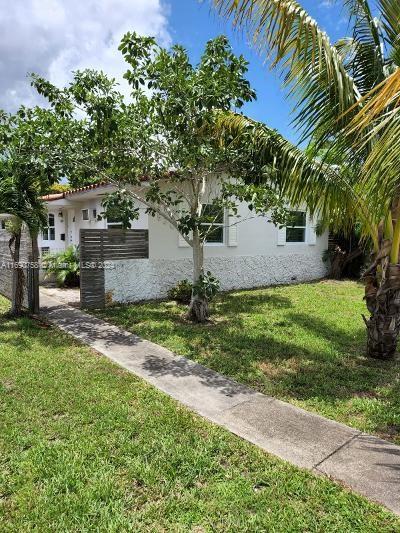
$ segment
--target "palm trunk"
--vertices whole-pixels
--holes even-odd
[[[32,283],[31,292],[30,311],[35,314],[38,314],[40,309],[39,300],[39,256],[38,237],[37,233],[33,232],[31,234],[31,250],[32,248],[31,262],[32,264],[30,268],[32,269],[31,282]]]
[[[12,297],[10,315],[14,317],[17,317],[22,315],[24,289],[24,274],[23,270],[19,264],[20,260],[21,240],[21,230],[18,230],[10,240],[9,246],[13,264],[12,273]]]
[[[392,264],[386,263],[380,276],[378,269],[374,274],[366,277],[366,293],[365,297],[370,316],[369,321],[364,318],[367,328],[367,352],[370,357],[381,359],[390,359],[394,357],[400,332],[400,264]]]
[[[364,276],[366,281],[365,298],[370,315],[369,321],[363,316],[367,329],[367,352],[370,357],[384,360],[393,358],[396,352],[400,329],[400,268],[399,259],[400,237],[400,204],[398,203],[393,216],[390,212],[384,224],[384,238],[381,243],[375,262],[368,270]],[[393,221],[395,224],[393,229]]]
[[[207,322],[209,315],[209,308],[207,299],[200,296],[193,291],[188,313],[188,318],[194,322],[201,323]],[[204,259],[203,246],[200,237],[199,232],[196,228],[193,232],[193,283],[194,285],[199,281],[200,277],[203,273],[203,267]]]

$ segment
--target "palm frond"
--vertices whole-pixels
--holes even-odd
[[[383,42],[383,35],[378,20],[374,18],[370,5],[369,0],[343,0],[344,6],[348,13],[353,24],[353,37],[356,41],[373,46],[377,49],[377,55],[380,56],[381,63],[384,62],[382,46]]]
[[[351,76],[344,66],[338,50],[331,43],[328,36],[295,0],[213,0],[220,13],[233,19],[236,26],[245,30],[251,37],[255,46],[260,54],[269,56],[273,66],[280,65],[285,75],[285,84],[290,87],[291,95],[296,97],[296,109],[300,109],[295,120],[296,125],[303,130],[305,139],[317,132],[321,137],[321,143],[328,136],[341,129],[349,117],[344,113],[360,99],[360,92]]]
[[[379,5],[382,15],[382,20],[386,35],[386,42],[392,49],[391,57],[397,66],[400,66],[400,4],[398,0],[379,0]]]
[[[280,134],[264,125],[239,114],[229,113],[218,115],[216,127],[223,135],[229,137],[233,143],[243,144],[251,147],[253,157],[259,167],[265,166],[265,176],[270,184],[276,186],[282,195],[294,206],[305,204],[312,215],[318,217],[324,227],[329,227],[334,230],[349,232],[356,221],[362,220],[364,229],[364,236],[376,240],[377,231],[375,219],[371,217],[361,190],[354,185],[355,178],[351,173],[327,163],[328,156],[321,160],[310,158],[306,153],[283,138]]]
[[[348,66],[351,67],[351,75],[354,79],[361,94],[365,94],[385,78],[384,36],[380,22],[373,15],[368,0],[344,0],[344,5],[348,12],[350,17],[350,23],[353,27],[352,37],[355,44],[355,53]]]
[[[347,130],[349,135],[357,140],[353,151],[349,156],[350,161],[362,154],[366,155],[362,159],[359,175],[359,187],[369,199],[369,209],[371,213],[380,214],[384,218],[386,213],[391,209],[394,199],[399,198],[400,152],[400,68],[361,99],[359,111],[350,123]]]
[[[382,124],[385,124],[390,120],[394,119],[400,112],[400,69],[397,69],[387,78],[361,99],[361,105],[358,112],[353,118],[349,125],[349,133],[358,132],[360,136],[366,130],[371,130],[368,135],[373,136],[378,134],[382,128]],[[375,128],[371,128],[375,123]]]
[[[367,194],[376,201],[386,199],[390,202],[394,198],[398,197],[400,193],[399,188],[400,164],[400,114],[395,118],[390,117],[386,127],[378,138],[365,162],[363,169],[363,186]]]
[[[342,59],[344,67],[349,74],[354,79],[362,97],[374,88],[374,87],[385,79],[385,64],[382,57],[373,44],[362,42],[354,38],[344,38],[334,44],[339,53]]]
[[[2,171],[6,168],[8,162],[3,162],[2,168],[0,169],[0,212],[6,213],[14,216],[24,221],[24,222],[32,232],[38,232],[46,223],[47,218],[45,207],[38,194],[38,189],[36,181],[29,176],[13,176]]]

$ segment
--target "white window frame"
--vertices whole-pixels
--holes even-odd
[[[48,213],[48,223],[47,227],[43,228],[42,233],[42,240],[48,242],[55,241],[56,239],[55,222],[56,218],[54,213]],[[54,230],[54,238],[51,238],[51,230]],[[53,222],[52,226],[50,223],[50,217],[52,217],[53,221]]]
[[[306,210],[298,209],[294,209],[290,211],[293,213],[303,213],[305,218],[305,223],[303,227],[303,225],[291,226],[286,226],[286,233],[285,237],[286,245],[293,245],[306,244],[307,242],[307,212]],[[289,241],[287,240],[288,236],[288,230],[290,230],[291,229],[303,229],[304,231],[304,240],[300,241]]]
[[[220,223],[202,223],[201,226],[206,226],[210,227],[211,225],[213,229],[214,229],[218,227],[222,227],[222,241],[218,242],[207,242],[207,239],[204,243],[204,246],[209,247],[218,247],[225,246],[226,242],[226,210],[222,208],[221,208],[223,215],[222,222]],[[206,205],[213,205],[211,204],[203,204],[203,210]]]
[[[82,221],[86,221],[86,222],[90,221],[90,218],[89,209],[83,209],[81,210],[82,216]],[[85,215],[87,215],[87,218],[85,218]]]

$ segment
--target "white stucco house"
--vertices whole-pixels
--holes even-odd
[[[316,235],[314,222],[310,218],[305,209],[296,209],[296,227],[278,229],[264,217],[255,217],[244,203],[239,206],[239,217],[234,223],[228,213],[221,213],[218,230],[213,231],[212,242],[205,244],[205,267],[219,279],[223,290],[227,290],[306,281],[322,278],[327,274],[327,267],[322,258],[323,253],[328,247],[328,231],[320,236]],[[125,302],[166,297],[168,289],[182,279],[191,279],[192,261],[192,249],[173,227],[161,218],[148,216],[144,205],[138,205],[140,212],[139,219],[132,222],[132,229],[149,229],[149,257],[145,259],[133,259],[115,262],[114,268],[105,270],[105,289],[114,301]],[[48,212],[48,225],[41,236],[39,244],[42,253],[60,251],[72,244],[79,245],[79,229],[110,229],[120,227],[118,219],[106,220],[99,215],[103,210],[101,204],[104,195],[115,190],[113,185],[103,183],[57,194],[52,194],[44,198]]]
[[[119,226],[118,221],[106,220],[101,216],[103,209],[101,204],[105,195],[115,190],[115,186],[108,184],[102,183],[84,187],[67,192],[51,194],[43,197],[48,211],[48,227],[44,229],[39,239],[39,247],[42,254],[59,252],[71,245],[79,245],[79,233],[81,229],[107,229]],[[148,229],[148,219],[143,205],[138,220],[132,221],[132,229]]]

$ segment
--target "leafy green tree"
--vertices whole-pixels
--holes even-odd
[[[1,113],[0,124],[0,212],[13,215],[12,223],[9,227],[10,231],[10,249],[15,267],[13,271],[13,292],[11,314],[16,316],[21,314],[22,310],[24,275],[22,268],[18,265],[20,258],[21,236],[24,225],[29,230],[32,247],[32,263],[38,263],[38,250],[37,239],[39,231],[47,222],[46,210],[40,196],[48,192],[50,185],[58,181],[67,169],[65,164],[68,144],[64,144],[66,130],[63,121],[52,112],[38,107],[32,109],[21,107],[15,115]],[[38,268],[33,273],[38,278]]]
[[[241,117],[226,117],[224,125],[237,135],[244,135],[261,158],[269,159],[273,150],[275,154],[276,182],[282,193],[292,201],[304,201],[323,223],[338,231],[350,231],[357,222],[361,223],[364,240],[370,242],[374,252],[372,264],[365,274],[366,290],[365,298],[370,317],[365,320],[368,336],[368,352],[370,356],[385,359],[394,355],[400,330],[400,272],[399,255],[400,233],[400,197],[399,192],[400,158],[400,6],[399,0],[378,0],[372,4],[367,0],[342,0],[343,8],[347,10],[352,34],[334,44],[297,0],[214,0],[216,7],[239,28],[245,31],[261,55],[270,58],[273,67],[282,72],[296,111],[295,122],[303,133],[303,140],[311,139],[308,157],[276,134]],[[328,145],[325,157],[315,158]]]
[[[281,200],[273,190],[254,183],[261,170],[251,151],[231,140],[228,134],[222,137],[215,127],[219,113],[240,109],[244,103],[256,97],[246,77],[247,63],[244,58],[235,56],[226,38],[222,36],[208,42],[198,65],[191,65],[187,52],[180,46],[173,46],[170,50],[160,47],[153,38],[127,33],[122,40],[120,49],[129,66],[125,76],[132,88],[130,101],[126,101],[118,90],[114,80],[109,80],[104,74],[91,71],[76,73],[70,86],[60,91],[43,79],[35,77],[34,82],[39,91],[50,99],[54,107],[71,101],[71,108],[79,108],[84,111],[84,118],[81,122],[83,137],[76,155],[77,167],[74,173],[74,184],[81,184],[93,179],[105,179],[119,185],[119,190],[104,201],[105,212],[118,212],[126,227],[138,213],[131,200],[138,201],[146,206],[149,215],[161,217],[174,227],[193,250],[193,292],[188,317],[203,323],[208,317],[208,295],[214,288],[214,279],[204,273],[204,244],[214,236],[216,224],[221,221],[222,209],[236,213],[238,200],[248,201],[256,215],[268,213],[274,222],[281,221],[286,213]],[[208,290],[204,286],[208,280],[213,280]]]

